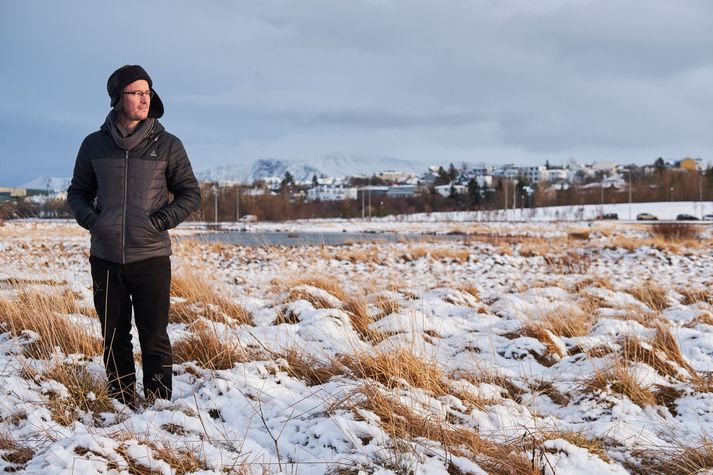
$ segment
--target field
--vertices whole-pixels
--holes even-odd
[[[35,473],[267,473],[330,474],[387,473],[454,474],[696,473],[713,468],[713,239],[708,227],[688,224],[650,226],[603,222],[532,222],[527,224],[448,222],[294,224],[294,229],[403,230],[458,235],[450,241],[427,235],[420,242],[359,243],[343,246],[241,246],[204,242],[187,226],[174,233],[171,325],[169,329],[174,348],[174,400],[144,403],[134,411],[107,397],[88,264],[89,235],[71,222],[5,221],[0,230],[0,468]],[[138,338],[134,336],[136,359],[140,361]],[[292,223],[281,223],[279,229],[292,230]]]

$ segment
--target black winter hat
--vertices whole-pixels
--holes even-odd
[[[135,81],[143,79],[147,81],[151,90],[155,93],[150,102],[148,117],[155,118],[161,118],[164,112],[164,107],[160,98],[152,86],[152,80],[145,70],[140,65],[125,65],[113,72],[109,78],[107,84],[107,91],[111,99],[111,107],[115,107],[119,102],[124,88],[129,84]]]

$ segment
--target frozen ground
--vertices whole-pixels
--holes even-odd
[[[198,360],[174,364],[174,400],[144,403],[135,412],[115,402],[101,413],[78,403],[75,394],[45,369],[64,362],[86,369],[99,382],[103,376],[100,356],[55,353],[46,359],[29,356],[36,334],[7,331],[0,338],[0,466],[35,473],[339,473],[690,473],[711,468],[713,413],[713,313],[711,233],[703,226],[696,238],[674,242],[650,235],[650,226],[606,222],[471,222],[463,213],[366,221],[327,221],[254,225],[254,230],[373,230],[471,233],[460,240],[303,247],[241,247],[188,240],[174,244],[174,278],[201,291],[172,297],[173,306],[185,312],[169,326],[174,347],[209,328],[227,346],[213,363],[233,349],[237,355],[221,368]],[[34,289],[48,293],[69,291],[78,308],[90,308],[92,292],[87,260],[88,235],[69,222],[6,222],[0,229],[0,294],[11,305],[19,292]],[[63,314],[89,336],[98,334],[98,323],[89,311]],[[643,208],[664,218],[692,210],[661,204]],[[250,323],[241,324],[229,316],[231,302],[248,311]],[[166,457],[164,448],[194,464]],[[578,211],[567,210],[572,219],[582,218]],[[191,233],[189,225],[176,234]]]

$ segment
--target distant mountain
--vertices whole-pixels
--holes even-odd
[[[199,181],[238,182],[245,184],[271,177],[284,178],[285,172],[289,171],[296,181],[309,182],[315,174],[318,178],[322,176],[335,177],[344,176],[367,175],[389,170],[421,174],[427,170],[428,164],[387,157],[371,156],[364,156],[341,153],[332,153],[317,158],[300,160],[286,159],[260,159],[251,164],[239,165],[228,165],[199,171],[195,173]],[[23,188],[27,188],[48,190],[53,193],[66,191],[71,182],[71,177],[38,177],[22,185]]]
[[[416,173],[420,174],[428,168],[427,164],[387,157],[369,156],[362,156],[340,153],[332,153],[317,158],[300,160],[286,159],[260,159],[253,163],[251,167],[238,165],[224,166],[202,171],[196,174],[199,180],[212,181],[238,181],[242,183],[252,182],[270,177],[282,178],[288,170],[296,181],[310,181],[314,175],[335,177],[342,176],[369,175],[383,171],[391,170]]]
[[[47,190],[51,193],[63,192],[67,190],[71,182],[71,177],[49,177],[45,176],[43,177],[39,177],[29,181],[21,185],[20,188],[35,189]]]

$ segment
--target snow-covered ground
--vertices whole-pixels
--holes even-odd
[[[587,216],[572,208],[548,212],[550,221],[536,217],[523,222],[477,222],[472,214],[426,215],[375,220],[323,220],[276,224],[250,223],[250,230],[448,232],[465,231],[464,239],[337,246],[249,247],[181,240],[174,245],[174,279],[197,276],[227,302],[240,305],[250,313],[250,324],[214,321],[227,307],[199,296],[172,298],[174,307],[191,309],[192,319],[172,322],[169,329],[174,345],[190,340],[202,328],[209,328],[244,355],[226,368],[214,370],[191,361],[174,365],[174,400],[144,403],[135,412],[114,401],[112,409],[97,413],[74,408],[75,421],[57,416],[57,399],[71,408],[73,397],[61,383],[42,373],[51,363],[29,357],[28,349],[36,335],[4,333],[0,339],[0,466],[35,473],[168,473],[191,471],[206,473],[558,473],[693,473],[701,467],[680,458],[685,449],[710,454],[713,429],[713,312],[711,230],[702,225],[696,238],[675,243],[650,235],[650,226],[617,222],[583,222]],[[90,308],[92,292],[87,260],[88,235],[71,222],[7,221],[0,228],[0,295],[9,303],[24,289],[35,288],[43,292],[71,291],[79,308]],[[679,213],[697,214],[692,203],[633,205],[632,214],[647,211],[669,220]],[[100,382],[103,375],[100,356],[65,355],[58,349],[51,358],[83,367]],[[89,335],[99,335],[97,320],[80,312],[65,315]],[[198,461],[189,468],[161,454],[163,448]],[[205,226],[188,225],[175,232],[184,236]],[[627,217],[628,206],[603,209]],[[702,214],[713,212],[713,203],[704,203]]]

